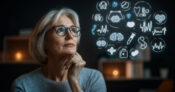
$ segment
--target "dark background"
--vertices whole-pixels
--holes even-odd
[[[87,64],[86,66],[89,67],[97,68],[97,63],[99,55],[100,54],[96,47],[94,41],[93,43],[93,38],[90,33],[91,27],[91,18],[92,14],[95,10],[97,1],[101,1],[99,0],[1,0],[0,4],[0,28],[0,50],[2,53],[3,49],[3,39],[5,36],[14,35],[18,35],[18,33],[20,29],[29,28],[34,28],[35,25],[38,20],[46,13],[50,10],[54,8],[65,7],[63,6],[68,7],[73,9],[79,14],[81,27],[81,31],[82,35],[80,45],[79,51],[82,55],[85,60],[86,60]],[[149,67],[153,69],[154,72],[155,70],[155,74],[158,73],[158,69],[162,67],[167,67],[171,69],[173,71],[174,70],[173,68],[175,64],[174,51],[175,53],[174,35],[175,31],[174,22],[174,6],[171,0],[144,0],[150,3],[153,9],[158,10],[162,10],[166,12],[168,16],[167,25],[168,32],[167,33],[167,37],[166,35],[165,40],[167,43],[167,49],[163,53],[157,54],[152,53],[152,58],[150,62],[145,63],[145,67]],[[171,77],[175,76],[174,75],[173,72],[171,72]],[[134,2],[137,0],[131,0]]]
[[[3,50],[3,41],[5,36],[16,35],[18,35],[20,29],[29,28],[34,28],[35,25],[38,20],[46,13],[50,10],[54,8],[57,8],[65,6],[73,9],[79,14],[81,27],[81,31],[82,35],[79,50],[79,52],[83,57],[87,63],[87,67],[97,68],[98,60],[99,55],[101,54],[97,49],[95,45],[94,40],[90,33],[91,27],[91,18],[92,14],[95,10],[96,5],[97,1],[101,1],[99,0],[1,0],[0,3],[0,52],[4,51]],[[161,10],[166,12],[168,16],[167,25],[167,27],[168,31],[166,35],[165,40],[167,44],[167,49],[163,53],[157,54],[152,53],[152,58],[149,62],[145,62],[144,67],[146,67],[151,68],[152,76],[160,76],[159,72],[159,68],[166,67],[170,69],[169,76],[167,77],[174,79],[175,81],[175,67],[174,69],[175,63],[174,53],[175,51],[175,43],[174,39],[175,35],[174,10],[174,6],[175,6],[172,0],[143,0],[149,2],[153,8],[153,10]],[[11,65],[6,65],[0,64],[0,73],[4,75],[0,76],[1,81],[0,88],[2,92],[11,92],[5,90],[9,89],[11,84],[14,79],[18,76],[25,72],[29,72],[31,69],[39,67],[38,65],[25,65],[21,64],[17,65],[9,64]],[[136,91],[132,91],[134,90],[141,87],[146,88],[157,88],[157,87],[161,81],[153,80],[126,80],[121,81],[107,81],[108,92],[116,92],[116,89],[121,92],[138,92]],[[132,2],[138,1],[136,0],[132,0]]]

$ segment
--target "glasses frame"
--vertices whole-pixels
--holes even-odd
[[[56,34],[59,36],[65,36],[68,32],[69,29],[69,33],[70,32],[72,36],[77,37],[79,37],[81,35],[80,31],[80,27],[74,26],[66,27],[63,25],[57,25],[59,26],[55,26],[53,27],[56,32]],[[56,29],[59,27],[61,27],[59,28],[64,27],[66,29],[64,31],[66,32],[62,35],[57,34],[58,31],[60,31]],[[79,30],[75,32],[75,31],[71,29],[74,27],[78,29]],[[76,34],[78,35],[73,35]]]

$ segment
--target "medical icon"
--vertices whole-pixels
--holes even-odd
[[[108,32],[109,32],[107,25],[101,25],[101,28],[96,30],[98,35],[104,35]]]
[[[103,0],[101,1],[98,3],[97,3],[96,7],[98,11],[103,10],[107,10],[109,3],[107,0]]]
[[[118,41],[123,41],[124,39],[124,35],[121,33],[117,33],[116,37],[117,35],[117,38]]]
[[[124,37],[122,33],[120,33],[114,32],[110,34],[109,39],[112,41],[123,41],[124,39]]]
[[[153,24],[152,21],[149,21],[148,23],[145,21],[143,21],[143,24],[140,24],[140,28],[143,33],[150,32],[152,31]]]
[[[98,22],[102,22],[103,20],[103,16],[99,13],[95,14],[91,17],[95,20],[94,21]]]
[[[107,46],[107,40],[106,42],[105,38],[102,38],[102,37],[98,39],[96,43],[96,44],[99,49],[103,48]]]
[[[128,26],[126,27],[133,28],[135,26],[135,22],[133,21],[128,21],[126,25]]]
[[[117,49],[116,49],[112,46],[110,46],[107,50],[108,54],[111,55],[115,55],[116,51],[117,53]]]
[[[132,33],[127,41],[127,45],[129,45],[132,41],[136,35],[136,33]]]
[[[135,49],[131,49],[130,52],[131,57],[135,57],[139,55],[139,50]]]
[[[121,7],[124,11],[128,11],[130,9],[131,5],[129,1],[125,1],[121,2]]]
[[[126,47],[119,47],[119,58],[124,59],[128,58],[128,52]]]
[[[124,20],[124,16],[122,15],[121,11],[112,11],[112,10],[108,13],[110,14],[107,14],[106,18],[107,22],[110,26],[114,28],[118,28],[118,24],[123,20]]]
[[[101,0],[97,2],[95,12],[92,16],[92,22],[91,29],[90,29],[92,37],[95,37],[92,39],[96,39],[95,43],[97,48],[101,50],[103,49],[110,55],[117,55],[117,57],[115,58],[124,59],[130,58],[128,59],[138,60],[144,58],[148,54],[143,54],[151,47],[153,52],[161,52],[165,50],[166,44],[164,40],[162,38],[154,39],[156,37],[162,37],[166,35],[168,30],[166,29],[168,29],[165,24],[166,24],[167,20],[168,20],[166,12],[162,11],[154,11],[159,8],[154,8],[152,9],[151,3],[148,2],[144,0],[139,1],[123,0],[122,1],[118,0]],[[148,40],[153,39],[151,43]],[[120,48],[116,47],[115,48],[116,45],[120,47]],[[134,47],[132,46],[136,46],[136,48]]]
[[[158,12],[157,11],[154,15],[154,19],[156,20],[156,23],[160,25],[166,23],[167,19],[167,14],[165,12],[161,11]]]
[[[138,39],[138,43],[140,44],[140,49],[144,50],[145,49],[147,48],[148,44],[148,39],[146,37],[142,36],[141,35]]]
[[[115,32],[111,34],[109,39],[112,41],[117,41],[117,33]]]
[[[144,1],[140,1],[136,2],[133,9],[134,9],[134,12],[138,20],[145,20],[150,18],[151,14],[151,5],[148,3]]]
[[[132,17],[131,13],[127,13],[126,16],[127,19],[131,19],[131,15]]]
[[[96,23],[95,25],[94,23],[91,30],[91,34],[94,35],[95,35],[95,31],[97,27]]]
[[[161,28],[163,27],[154,27],[154,31],[153,29],[152,34],[154,36],[158,36],[165,35],[167,31],[166,27]]]
[[[151,43],[152,47],[151,45],[153,51],[156,52],[161,52],[165,50],[166,45],[165,41],[161,38],[157,38],[153,39],[153,41]]]
[[[118,2],[117,1],[113,1],[112,3],[112,7],[115,8],[118,6]]]

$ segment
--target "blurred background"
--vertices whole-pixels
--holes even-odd
[[[0,2],[0,16],[1,20],[0,25],[1,26],[0,33],[0,92],[10,92],[10,88],[13,81],[17,77],[22,74],[33,70],[41,66],[31,59],[31,57],[28,52],[28,39],[35,25],[40,18],[50,10],[55,8],[66,7],[72,8],[74,10],[79,14],[81,29],[81,34],[82,34],[78,52],[82,55],[83,59],[87,62],[86,67],[94,68],[100,70],[104,75],[108,91],[109,92],[163,92],[175,92],[174,86],[175,74],[175,60],[174,56],[175,48],[174,33],[175,35],[174,18],[174,5],[171,0],[143,0],[148,2],[152,5],[153,9],[159,9],[165,11],[167,13],[168,19],[166,24],[167,28],[167,33],[165,39],[167,47],[163,53],[148,53],[150,59],[146,61],[133,61],[129,59],[122,60],[108,57],[107,55],[98,50],[94,41],[94,37],[91,35],[92,21],[92,15],[96,8],[96,3],[101,0],[98,0],[45,0],[1,0]],[[109,58],[100,58],[105,56]],[[136,2],[137,0],[133,1]],[[123,1],[119,0],[117,1]]]

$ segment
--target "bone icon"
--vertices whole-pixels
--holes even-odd
[[[129,45],[132,41],[136,35],[135,33],[132,33],[127,41],[127,45]]]
[[[138,43],[140,44],[140,48],[142,49],[146,49],[147,45],[147,44],[144,37],[142,36],[141,35],[138,39]]]

